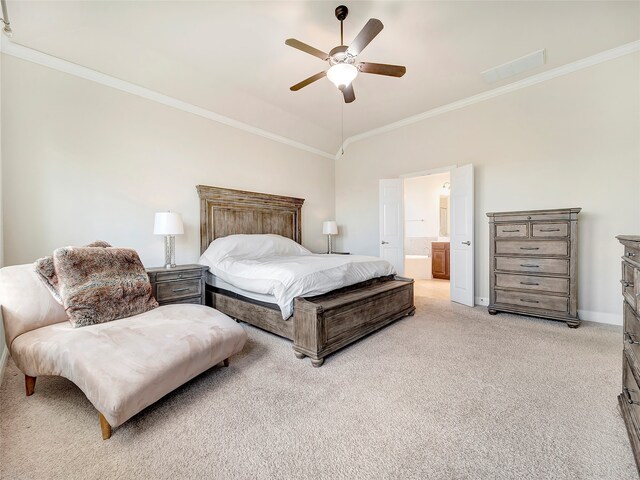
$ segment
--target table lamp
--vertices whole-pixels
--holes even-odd
[[[175,268],[175,235],[179,235],[184,233],[183,223],[179,213],[169,211],[167,212],[160,212],[155,214],[154,231],[155,235],[165,235],[165,268]]]
[[[338,229],[336,221],[324,221],[323,224],[323,234],[328,235],[328,253],[331,254],[333,253],[332,248],[332,242],[331,235],[338,235]]]

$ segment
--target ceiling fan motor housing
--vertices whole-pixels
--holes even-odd
[[[329,58],[328,60],[331,65],[335,65],[341,63],[345,63],[354,64],[355,58],[347,53],[348,46],[341,45],[334,48],[329,52]]]

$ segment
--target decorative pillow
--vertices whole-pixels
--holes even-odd
[[[147,274],[136,251],[132,249],[119,248],[67,247],[58,249],[54,252],[53,259],[58,281],[60,296],[71,323],[75,327],[79,327],[102,323],[146,312],[159,305],[152,294],[152,288]]]
[[[38,276],[50,292],[55,300],[61,305],[63,304],[58,291],[58,279],[54,267],[53,256],[49,256],[38,259],[34,264],[34,269]],[[98,240],[86,246],[87,247],[97,247],[104,248],[111,247],[110,243]]]

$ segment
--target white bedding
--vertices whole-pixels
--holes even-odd
[[[277,308],[277,301],[273,295],[262,294],[244,290],[233,285],[212,274],[212,273],[208,271],[205,277],[205,282],[209,285],[220,289],[229,291],[251,299],[266,303],[272,304]]]
[[[298,296],[310,296],[317,295],[374,278],[394,274],[395,270],[391,264],[381,258],[366,256],[313,254],[291,240],[273,235],[234,235],[214,240],[198,262],[208,266],[212,274],[230,284],[243,290],[265,295],[273,295],[285,320],[292,315],[294,298]],[[265,246],[259,237],[267,237]],[[290,242],[294,244],[290,246],[283,242]]]

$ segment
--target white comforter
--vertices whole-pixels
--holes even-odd
[[[271,255],[249,259],[236,256],[226,256],[212,262],[207,260],[205,256],[201,257],[200,262],[209,266],[212,273],[227,282],[239,288],[253,292],[274,296],[285,320],[293,313],[293,301],[295,297],[317,295],[374,278],[394,274],[395,270],[391,264],[377,257],[348,255],[305,254],[303,255]]]

